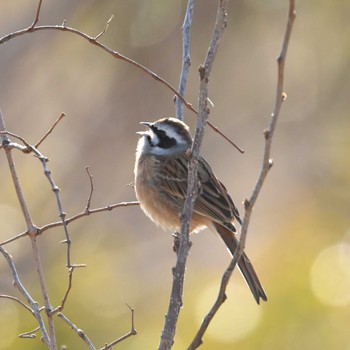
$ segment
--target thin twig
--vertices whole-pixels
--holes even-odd
[[[73,266],[69,268],[68,273],[68,285],[64,296],[62,300],[61,299],[61,304],[56,308],[51,311],[51,313],[52,315],[63,310],[68,297],[70,291],[72,287],[72,283],[73,273],[75,266]]]
[[[28,153],[32,152],[32,146],[22,137],[18,135],[13,133],[6,130],[0,130],[0,135],[4,135],[8,136],[8,135],[16,138],[23,142],[24,146],[11,142],[10,141],[7,136],[5,139],[3,136],[3,138],[6,142],[5,147],[8,147],[8,149],[12,149],[14,148],[19,150],[23,152],[24,153]]]
[[[13,161],[11,149],[6,146],[11,143],[7,135],[3,135],[3,147],[6,155],[17,197],[24,217],[26,222],[27,231],[31,241],[33,256],[37,273],[39,279],[41,291],[45,306],[46,312],[52,309],[49,299],[39,252],[36,240],[37,229],[32,220],[20,185],[14,161]],[[51,350],[57,350],[55,331],[54,330],[54,325],[52,317],[48,313],[47,317],[48,323],[49,337],[46,339],[47,343]],[[0,110],[0,131],[6,131],[3,117]],[[40,326],[42,332],[44,331],[41,325]]]
[[[95,42],[97,40],[106,33],[111,22],[114,18],[114,15],[112,14],[109,19],[106,23],[106,24],[102,32],[101,32],[94,38]]]
[[[88,216],[91,214],[95,214],[100,212],[109,211],[121,207],[136,206],[140,205],[138,201],[132,201],[130,202],[122,202],[114,204],[108,205],[104,207],[93,209],[89,209],[89,211],[84,210],[84,211],[66,219],[65,222],[66,225],[83,217]],[[37,233],[38,235],[42,233],[55,227],[58,227],[63,225],[62,221],[58,221],[60,222],[55,222],[45,225],[40,228],[37,228]],[[25,231],[11,238],[0,243],[0,247],[6,245],[23,237],[28,235],[28,231]]]
[[[97,213],[106,211],[110,211],[116,208],[123,207],[134,206],[138,206],[140,202],[136,201],[132,201],[130,202],[122,202],[95,209],[91,209],[88,211],[84,211],[69,218],[65,221],[67,225],[70,223],[79,219],[82,217]],[[44,227],[38,228],[38,234],[42,234],[41,233],[54,227],[57,227],[62,226],[62,222],[55,222],[42,226]]]
[[[36,334],[33,334],[36,332],[41,329],[40,328],[39,326],[34,329],[30,331],[19,334],[19,338],[35,338],[36,336]]]
[[[56,126],[61,120],[64,117],[66,117],[66,115],[63,111],[60,116],[59,116],[51,127],[40,140],[36,143],[34,147],[37,148],[39,147],[42,142],[46,139],[49,134],[51,134],[51,133]]]
[[[241,153],[243,154],[244,152],[245,151],[241,148],[229,138],[217,127],[211,123],[212,122],[207,121],[208,127],[209,125],[212,129],[214,131],[224,138],[227,141],[235,148]]]
[[[3,298],[12,300],[17,302],[18,303],[28,311],[35,317],[34,312],[33,310],[20,300],[16,297],[8,295],[0,294],[0,298]]]
[[[90,209],[91,201],[94,189],[93,178],[89,170],[89,166],[88,166],[85,168],[89,178],[90,184],[90,191],[87,202],[86,206],[85,211],[89,211]]]
[[[101,348],[98,350],[111,350],[113,346],[123,341],[131,336],[138,334],[137,333],[137,332],[134,325],[134,311],[136,311],[132,308],[126,303],[126,306],[130,309],[131,313],[131,329],[129,332],[115,340]]]
[[[37,302],[33,300],[31,296],[24,287],[17,272],[15,265],[12,258],[3,247],[0,246],[0,252],[4,257],[7,262],[12,274],[15,286],[27,301],[30,306],[39,325],[42,335],[43,342],[49,347],[51,343],[49,336],[47,332],[45,324],[41,315],[39,306]]]
[[[30,27],[29,26],[29,30],[32,30],[38,22],[39,20],[40,13],[42,2],[42,0],[39,0],[38,6],[36,11],[36,15],[34,20]]]
[[[123,55],[116,51],[99,42],[95,38],[84,33],[74,28],[66,26],[66,20],[60,25],[50,25],[36,26],[32,28],[28,28],[13,32],[0,38],[0,45],[5,43],[13,38],[39,31],[51,30],[67,32],[77,35],[81,37],[113,56],[114,58],[119,59],[128,63],[151,76],[152,78],[166,86],[171,91],[182,101],[187,108],[191,110],[195,113],[197,113],[191,104],[186,101],[184,97],[180,95],[174,87],[168,82],[144,66],[124,55]]]
[[[213,318],[215,314],[225,300],[225,293],[228,282],[236,265],[244,250],[251,212],[263,185],[265,179],[272,165],[272,162],[270,158],[272,139],[283,100],[285,95],[283,91],[284,75],[284,66],[286,58],[287,50],[290,37],[296,15],[295,10],[295,0],[289,0],[289,10],[285,33],[283,40],[281,52],[277,59],[278,67],[278,76],[276,92],[276,97],[268,129],[264,131],[265,141],[265,145],[261,171],[249,200],[245,200],[244,204],[245,208],[245,212],[241,229],[241,235],[239,243],[235,253],[228,267],[223,275],[218,296],[214,304],[204,319],[196,335],[188,349],[189,350],[194,350],[200,346],[202,342],[202,338],[206,330]]]
[[[91,350],[96,350],[95,346],[93,344],[86,334],[85,334],[83,330],[80,329],[73,323],[64,315],[60,312],[56,315],[60,318],[70,326],[79,336],[87,345]]]
[[[188,109],[198,115],[198,111],[194,108],[192,104],[187,101],[182,94],[175,89],[170,83],[149,69],[135,61],[124,55],[110,48],[96,40],[96,36],[95,38],[84,33],[74,28],[66,26],[66,21],[65,19],[61,25],[49,25],[37,26],[31,27],[14,32],[6,35],[0,38],[0,45],[3,44],[12,39],[20,36],[38,31],[49,30],[55,30],[72,33],[81,37],[88,41],[90,43],[98,47],[111,55],[115,58],[126,62],[132,65],[138,69],[144,72],[160,83],[167,87],[170,91],[176,95],[176,99],[181,101],[184,106]],[[241,152],[240,148],[231,140],[226,136],[223,138],[227,141]],[[209,121],[207,124],[215,131],[222,135],[224,134],[218,131],[219,129],[211,123]]]
[[[36,147],[31,145],[22,137],[7,131],[4,124],[2,128],[0,123],[0,134],[3,135],[4,140],[2,144],[5,149],[9,161],[10,171],[13,163],[11,152],[12,148],[16,148],[19,149],[25,153],[33,152],[36,157],[41,161],[45,175],[50,183],[52,191],[54,192],[59,212],[59,216],[62,220],[62,224],[64,229],[65,237],[64,243],[67,243],[67,268],[71,267],[71,242],[65,221],[66,213],[64,212],[59,193],[60,189],[55,183],[52,177],[52,174],[47,165],[49,159],[42,154]],[[21,189],[20,190],[18,179],[15,182],[15,171],[11,170],[15,187],[18,183],[16,190],[18,194],[22,210],[26,219],[28,229],[27,232],[28,235],[37,235],[37,228],[32,223],[30,217],[28,218],[29,212],[26,208],[26,204],[23,197]],[[60,117],[55,122],[53,125],[44,136],[37,144],[39,146],[52,131],[58,123],[65,115],[63,112]],[[7,135],[11,135],[21,140],[24,144],[25,148],[21,147],[21,146],[10,142]]]
[[[189,0],[187,6],[186,12],[182,29],[183,40],[182,41],[182,66],[180,78],[178,91],[181,96],[184,96],[186,87],[189,70],[191,64],[190,53],[190,35],[194,5],[194,0]],[[185,119],[184,118],[183,113],[183,102],[175,95],[175,101],[176,117],[181,120]]]
[[[190,243],[189,235],[190,223],[195,200],[197,195],[197,176],[200,147],[204,134],[205,125],[208,118],[209,110],[207,105],[208,101],[208,83],[210,74],[218,48],[220,40],[226,26],[226,10],[228,0],[219,2],[214,30],[206,57],[203,65],[199,70],[200,79],[199,100],[199,109],[197,125],[188,166],[188,183],[185,203],[183,209],[181,216],[181,232],[176,265],[173,270],[173,282],[170,301],[166,318],[160,341],[159,350],[167,350],[172,348],[179,314],[182,303],[182,298],[184,278],[187,258],[191,244]]]
[[[67,258],[67,268],[70,268],[72,266],[71,261],[71,242],[66,222],[66,213],[64,212],[59,192],[61,192],[59,188],[55,183],[52,177],[52,174],[47,165],[49,159],[40,153],[38,149],[31,145],[32,150],[36,156],[41,162],[43,167],[44,173],[48,180],[50,184],[51,188],[55,195],[56,201],[57,207],[58,205],[59,216],[61,220],[64,231],[65,237],[64,243],[68,244],[67,245],[67,250],[66,254]]]

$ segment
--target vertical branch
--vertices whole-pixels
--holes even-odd
[[[266,177],[273,163],[270,157],[272,139],[282,104],[286,96],[283,91],[284,77],[284,69],[288,45],[296,14],[295,9],[295,0],[289,0],[289,10],[285,33],[283,39],[281,51],[277,59],[278,69],[278,75],[275,101],[268,128],[264,131],[265,143],[264,154],[260,173],[250,198],[245,200],[244,204],[245,208],[245,212],[242,224],[240,241],[233,257],[228,267],[222,277],[220,288],[216,301],[204,319],[195,337],[187,350],[193,350],[197,348],[201,345],[203,336],[207,328],[218,310],[224,301],[226,288],[233,271],[244,249],[249,222],[253,207],[257,199],[263,185]]]
[[[179,246],[176,265],[173,270],[173,282],[170,302],[165,322],[160,341],[159,350],[171,349],[173,345],[177,322],[182,302],[183,285],[187,258],[190,247],[189,231],[191,218],[195,200],[197,195],[197,179],[198,163],[200,148],[209,112],[207,105],[208,97],[208,91],[207,87],[211,70],[213,65],[221,37],[226,26],[226,11],[228,0],[221,0],[217,10],[215,27],[204,63],[199,70],[200,79],[198,119],[188,167],[188,184],[185,203],[181,216],[181,230]]]
[[[183,46],[182,59],[182,68],[180,78],[178,91],[181,96],[184,96],[187,80],[190,64],[191,66],[190,51],[190,35],[194,5],[194,0],[188,0],[188,2],[185,16],[184,21],[182,28],[183,38],[182,42]],[[176,94],[175,96],[175,100],[176,118],[182,120],[184,119],[183,112],[183,103]]]
[[[35,263],[35,265],[39,280],[46,311],[47,311],[49,332],[50,337],[49,342],[50,349],[55,350],[57,349],[53,318],[48,314],[52,308],[49,299],[39,252],[36,240],[37,227],[34,225],[23,195],[16,169],[14,161],[12,157],[12,151],[11,143],[7,135],[3,134],[2,139],[3,139],[2,143],[7,159],[18,200],[27,225],[27,231],[30,238],[31,239],[33,256]],[[4,120],[0,110],[0,131],[6,132]]]
[[[0,246],[0,252],[6,260],[12,273],[14,284],[15,285],[31,307],[31,310],[38,322],[42,335],[43,342],[50,348],[50,341],[49,336],[47,332],[45,324],[41,315],[40,310],[38,303],[33,300],[33,299],[24,287],[20,279],[14,263],[12,258],[3,247]]]
[[[36,14],[35,18],[33,22],[29,28],[31,30],[33,29],[38,22],[39,20],[40,13],[42,2],[42,0],[39,0],[38,6],[37,7]]]
[[[22,192],[20,186],[18,177],[15,168],[14,162],[12,158],[11,148],[8,148],[10,141],[7,134],[1,134],[2,143],[8,162],[15,189],[20,206],[29,232],[34,233],[36,232],[36,228],[34,226],[28,209]],[[1,110],[0,111],[0,131],[5,132],[6,128]]]

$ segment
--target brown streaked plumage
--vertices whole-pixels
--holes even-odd
[[[186,151],[191,147],[192,139],[187,125],[175,118],[164,118],[152,123],[141,123],[148,126],[150,130],[138,133],[142,136],[139,141],[137,148],[135,167],[135,190],[142,209],[151,220],[164,229],[173,230],[180,230],[180,214],[183,208],[186,194],[188,172]],[[241,224],[239,213],[225,187],[217,178],[208,163],[200,156],[198,174],[199,192],[195,202],[190,228],[191,232],[200,230],[205,227],[218,234],[223,240],[232,256],[238,244],[234,222],[236,220]],[[259,303],[261,299],[266,301],[267,297],[259,280],[247,256],[244,252],[239,261],[238,266],[246,281],[255,299]]]

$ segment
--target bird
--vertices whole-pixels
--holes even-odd
[[[193,140],[187,125],[179,119],[170,117],[171,118],[162,118],[153,122],[140,122],[149,129],[137,133],[141,136],[137,144],[134,171],[134,185],[136,196],[144,213],[158,226],[166,230],[180,231],[181,221],[180,217],[186,197],[188,178],[188,151],[191,147]],[[211,231],[219,235],[225,244],[232,257],[238,245],[235,222],[242,224],[238,209],[234,204],[226,188],[216,175],[208,163],[203,157],[199,155],[198,166],[198,192],[194,205],[190,226],[190,232],[197,232],[207,227]],[[260,300],[267,301],[267,297],[256,273],[247,255],[243,252],[238,262],[238,267],[258,304]]]

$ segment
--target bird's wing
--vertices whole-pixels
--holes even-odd
[[[240,223],[239,213],[225,187],[216,177],[208,163],[200,156],[199,162],[198,177],[199,184],[198,195],[194,207],[194,212],[210,218],[214,221],[219,223],[230,224],[235,217]],[[172,200],[176,202],[177,206],[182,209],[185,199],[187,189],[188,171],[188,162],[185,155],[181,154],[177,156],[167,157],[163,157],[158,161],[159,171],[159,180],[158,178],[159,189],[165,196],[169,196]]]

